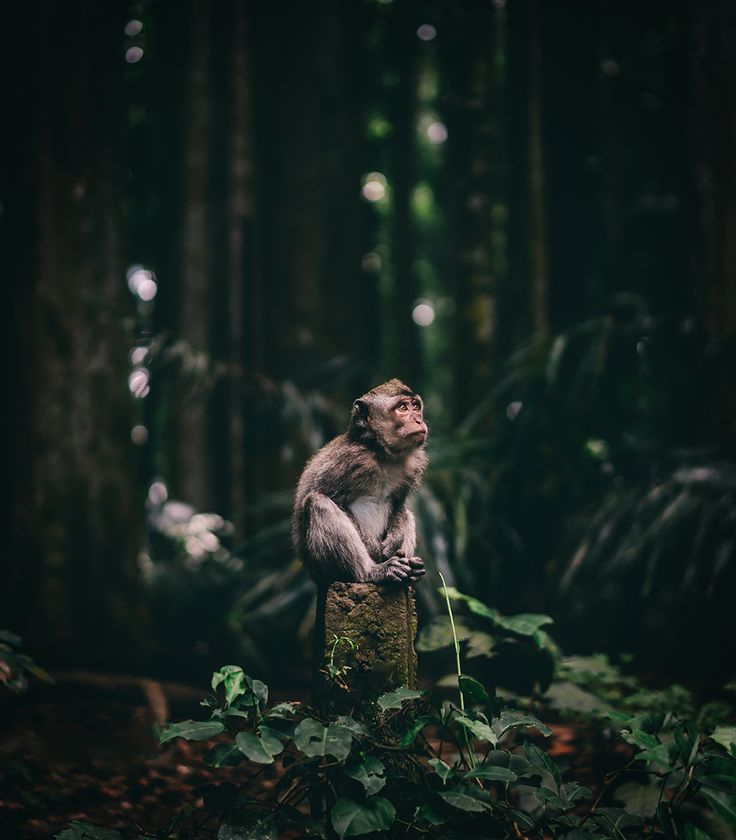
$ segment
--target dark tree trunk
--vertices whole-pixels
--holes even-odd
[[[174,487],[176,494],[200,509],[209,509],[213,503],[209,427],[209,383],[205,375],[205,369],[210,360],[213,295],[212,223],[213,207],[211,198],[213,95],[211,43],[212,9],[206,0],[192,0],[190,15],[189,55],[187,70],[187,93],[188,111],[186,116],[185,187],[182,226],[181,298],[179,336],[185,343],[181,397],[178,415],[178,452],[179,474]]]
[[[709,0],[701,3],[690,2],[690,57],[692,86],[690,100],[694,153],[694,179],[698,202],[696,225],[695,262],[696,293],[704,319],[724,362],[722,379],[713,387],[711,410],[703,412],[711,441],[733,445],[736,440],[736,380],[732,361],[736,348],[736,159],[733,152],[736,147],[736,8],[726,0]]]
[[[132,303],[126,287],[121,236],[121,117],[125,112],[120,86],[124,64],[120,38],[126,6],[83,2],[68,8],[34,2],[27,25],[17,30],[20,41],[16,74],[24,82],[16,100],[18,124],[28,128],[13,154],[14,185],[22,194],[9,190],[5,223],[19,244],[11,262],[18,296],[16,303],[18,386],[13,405],[16,435],[15,472],[18,477],[13,500],[13,536],[3,588],[4,622],[25,635],[32,650],[45,662],[130,663],[136,660],[144,615],[135,560],[142,536],[142,500],[136,497],[135,454],[130,439],[132,401],[126,385],[130,339],[122,325]]]
[[[494,65],[494,15],[490,5],[473,4],[456,13],[452,28],[445,28],[442,46],[448,51],[441,54],[446,87],[443,95],[448,131],[447,149],[449,246],[451,275],[454,279],[454,293],[457,306],[453,365],[456,388],[453,401],[455,419],[460,422],[485,395],[490,383],[495,357],[497,334],[499,271],[503,271],[501,253],[505,247],[498,224],[504,210],[505,198],[499,172],[499,159],[503,156],[500,140],[502,114]]]

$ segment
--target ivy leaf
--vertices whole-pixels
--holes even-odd
[[[440,791],[439,796],[450,805],[460,810],[472,812],[482,812],[490,808],[491,799],[489,791],[468,786],[457,785],[446,791]]]
[[[379,697],[377,701],[383,713],[390,709],[401,709],[403,701],[415,699],[422,696],[422,692],[417,690],[411,689],[405,686],[401,686],[395,690],[384,694]]]
[[[349,715],[339,715],[335,722],[349,731],[355,737],[367,737],[370,733],[367,727],[363,724],[355,720]]]
[[[362,804],[345,798],[339,798],[331,810],[331,822],[340,839],[349,836],[356,836],[373,832],[387,830],[394,821],[395,813],[395,808],[387,799],[380,797],[372,797]]]
[[[220,734],[224,731],[224,724],[220,721],[198,721],[188,720],[178,723],[172,724],[162,731],[159,736],[159,743],[165,743],[177,737],[181,737],[187,740],[206,740]]]
[[[428,762],[433,768],[435,772],[439,777],[444,785],[451,776],[454,775],[454,768],[449,766],[442,760],[438,758],[433,758]]]
[[[205,757],[205,761],[209,766],[217,768],[227,766],[235,766],[242,760],[243,754],[235,744],[218,744],[213,747]]]
[[[561,785],[561,773],[559,769],[552,759],[545,752],[535,745],[528,742],[524,744],[524,750],[527,758],[532,765],[539,770],[550,775],[553,779],[559,792]]]
[[[266,717],[281,718],[292,718],[300,704],[296,702],[281,702],[274,705],[267,713]]]
[[[444,597],[445,593],[451,600],[462,601],[466,603],[471,612],[477,615],[490,619],[495,622],[500,615],[497,610],[491,608],[471,596],[465,595],[453,587],[440,587],[439,591]]]
[[[472,769],[466,773],[465,779],[480,778],[485,780],[502,782],[506,784],[517,781],[517,775],[511,770],[507,768],[499,766],[492,766],[484,765]]]
[[[269,764],[273,763],[275,756],[283,751],[283,744],[277,739],[266,733],[259,736],[253,733],[247,732],[241,732],[236,735],[235,741],[238,747],[247,758],[256,763],[265,764]]]
[[[729,824],[736,826],[736,796],[723,791],[718,791],[704,788],[700,791],[713,810],[716,815]]]
[[[448,616],[438,616],[423,627],[419,632],[415,646],[418,652],[430,652],[452,646],[454,642],[452,627]],[[461,620],[455,622],[455,628],[458,641],[469,637],[472,631]]]
[[[731,726],[719,725],[709,737],[714,741],[722,746],[733,755],[736,756],[736,726]]]
[[[114,829],[107,829],[92,825],[82,821],[72,820],[67,828],[63,831],[55,836],[58,840],[122,840],[123,836],[120,832]]]
[[[400,745],[403,747],[407,747],[412,745],[417,735],[428,725],[436,720],[430,716],[420,716],[414,721],[404,734],[401,740]]]
[[[463,715],[459,715],[456,719],[457,724],[469,731],[476,737],[482,740],[488,740],[494,747],[497,742],[497,737],[489,725],[481,721],[473,720]]]
[[[465,675],[461,675],[459,679],[459,689],[467,696],[478,702],[485,702],[489,700],[489,696],[483,685],[472,677]]]
[[[554,623],[552,617],[542,614],[519,614],[514,616],[506,617],[498,615],[495,620],[497,625],[515,634],[525,636],[534,636],[538,629],[543,626]]]
[[[306,717],[296,728],[294,732],[294,742],[298,749],[309,757],[331,755],[340,761],[345,760],[349,754],[352,744],[352,735],[349,730],[337,723],[330,723],[328,727],[324,727],[316,720]]]
[[[370,796],[379,792],[386,785],[386,780],[384,776],[385,766],[380,760],[372,756],[366,756],[362,758],[352,760],[345,768],[344,772],[350,777],[361,783],[363,785],[366,795]]]
[[[431,799],[420,806],[417,810],[415,818],[417,822],[425,821],[431,825],[440,825],[448,822],[449,816],[443,813]]]
[[[509,729],[524,726],[530,726],[535,728],[541,734],[548,738],[552,734],[551,729],[544,724],[535,717],[516,710],[504,710],[499,717],[490,722],[493,731],[499,740]]]
[[[229,705],[239,696],[245,693],[249,679],[240,666],[230,665],[221,668],[212,675],[211,686],[214,691],[221,683],[224,683],[225,695],[226,703]]]

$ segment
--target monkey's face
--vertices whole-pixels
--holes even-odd
[[[419,395],[403,396],[386,400],[381,408],[372,414],[370,424],[379,436],[383,438],[390,450],[398,453],[414,450],[424,445],[428,434],[428,428],[423,415],[423,404]]]

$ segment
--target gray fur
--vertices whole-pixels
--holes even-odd
[[[426,430],[421,399],[400,381],[394,379],[372,390],[355,402],[347,431],[324,446],[307,462],[297,486],[292,527],[294,547],[315,581],[322,587],[334,581],[412,583],[424,574],[424,563],[414,555],[416,548],[415,519],[406,506],[407,496],[418,488],[428,461],[425,450]],[[397,409],[400,403],[410,404],[406,411]]]

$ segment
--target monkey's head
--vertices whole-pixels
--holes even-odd
[[[428,428],[423,416],[423,402],[420,396],[398,379],[392,379],[369,391],[354,402],[348,429],[348,438],[353,441],[363,443],[381,451],[392,458],[400,457],[424,446],[428,435]]]

